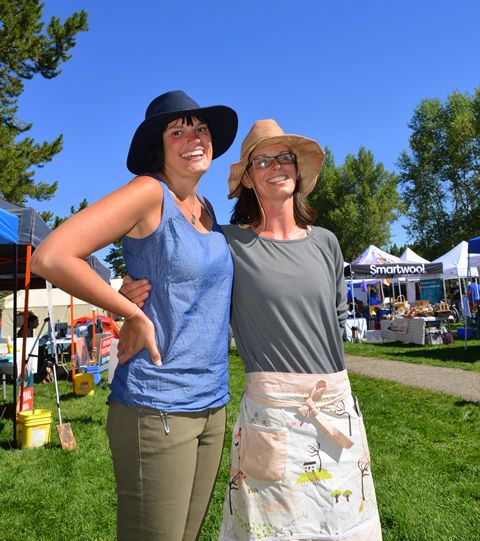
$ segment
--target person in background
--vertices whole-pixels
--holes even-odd
[[[343,272],[343,256],[336,237],[329,230],[313,226],[314,214],[304,199],[315,185],[324,157],[322,148],[314,141],[298,135],[286,134],[274,120],[262,120],[255,123],[242,143],[240,161],[232,165],[229,179],[230,197],[237,197],[230,225],[223,227],[234,261],[234,276],[231,323],[237,347],[245,366],[247,380],[232,438],[231,466],[219,540],[224,541],[290,539],[352,541],[381,541],[381,530],[370,466],[370,458],[363,420],[358,401],[352,395],[344,358],[342,336],[347,315],[346,288]],[[142,302],[148,292],[128,279],[123,293]]]
[[[467,288],[467,292],[469,301],[473,311],[473,309],[476,304],[480,299],[480,287],[478,283],[479,282],[474,282],[468,281]]]
[[[461,308],[461,300],[460,289],[458,283],[459,282],[455,282],[450,291],[451,295],[451,306],[457,310],[460,315],[462,311]]]
[[[182,91],[171,91],[156,97],[147,108],[145,118],[133,135],[126,166],[136,176],[131,182],[73,216],[48,236],[34,252],[31,270],[74,296],[126,318],[119,335],[122,340],[118,350],[118,365],[112,382],[107,428],[113,460],[117,492],[117,539],[121,541],[194,541],[198,536],[212,492],[221,457],[225,427],[225,405],[228,400],[228,325],[233,267],[227,244],[209,203],[197,191],[199,181],[214,159],[226,152],[235,138],[238,123],[235,111],[225,106],[202,107]],[[128,272],[136,279],[143,278],[151,284],[151,295],[141,310],[99,278],[82,258],[122,237],[123,253]]]
[[[33,312],[29,311],[27,321],[27,337],[34,337],[34,330],[38,328],[39,324],[39,320],[37,316]],[[18,312],[17,317],[17,325],[21,319],[20,327],[17,333],[17,337],[19,338],[23,337],[23,314]]]

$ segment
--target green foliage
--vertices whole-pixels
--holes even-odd
[[[430,259],[438,257],[450,249],[461,241],[477,235],[480,228],[480,86],[472,95],[453,92],[444,103],[437,99],[427,99],[422,101],[415,111],[409,126],[412,131],[409,141],[410,151],[401,153],[398,164],[400,169],[400,180],[404,190],[403,194],[409,217],[409,235],[422,255]]]
[[[88,202],[85,197],[80,203],[77,209],[72,205],[70,208],[70,215],[63,217],[56,216],[50,211],[45,211],[38,213],[42,219],[47,225],[53,229],[57,228],[60,225],[64,222],[70,217],[88,206]]]
[[[77,450],[70,452],[61,449],[56,429],[58,420],[53,383],[35,386],[35,407],[52,411],[51,442],[46,448],[17,450],[10,450],[7,440],[12,437],[12,423],[10,419],[0,421],[0,505],[4,508],[10,507],[12,502],[16,502],[17,511],[9,514],[7,522],[3,518],[0,539],[17,539],[20,531],[22,539],[57,541],[71,539],[87,541],[92,540],[113,541],[115,528],[115,506],[114,479],[105,428],[107,410],[106,401],[109,391],[106,381],[95,387],[95,394],[91,396],[73,396],[71,382],[59,381],[62,423],[70,423],[77,443]],[[11,397],[11,385],[8,389]]]
[[[387,251],[389,253],[392,255],[399,257],[400,257],[402,253],[406,250],[407,246],[408,245],[405,245],[397,246],[395,242],[394,244],[389,247]]]
[[[85,197],[80,203],[77,209],[72,205],[70,208],[70,215],[62,218],[63,217],[56,216],[50,211],[44,211],[39,213],[39,215],[46,224],[53,229],[57,228],[60,225],[73,215],[87,207],[88,207],[88,202]]]
[[[110,268],[113,273],[114,277],[122,277],[126,275],[127,271],[126,266],[124,262],[123,255],[122,244],[121,240],[116,240],[118,241],[114,241],[113,245],[110,251],[104,259],[108,263]]]
[[[316,224],[328,229],[336,234],[343,252],[344,258],[348,261],[354,258],[367,245],[387,246],[390,240],[390,223],[396,219],[402,210],[401,199],[397,192],[397,178],[394,173],[387,172],[381,162],[376,163],[372,152],[361,147],[356,156],[348,154],[342,167],[335,165],[333,156],[327,147],[325,162],[315,188],[309,197],[309,203],[318,213]]]
[[[35,167],[40,168],[50,161],[62,149],[62,139],[61,135],[51,142],[36,143],[32,138],[24,135],[31,129],[31,124],[24,122],[16,116],[18,108],[17,102],[24,88],[24,81],[32,78],[38,74],[48,79],[56,77],[61,72],[59,65],[71,57],[67,53],[75,44],[75,37],[78,32],[87,30],[87,15],[83,10],[68,17],[62,26],[58,18],[52,17],[46,29],[41,21],[43,6],[38,0],[0,0],[0,192],[1,197],[13,203],[20,204],[25,203],[27,198],[39,200],[48,200],[53,196],[57,188],[57,182],[48,183],[34,182]]]

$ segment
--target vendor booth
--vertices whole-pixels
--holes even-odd
[[[442,320],[434,316],[426,316],[428,317],[407,318],[403,317],[391,319],[385,319],[381,321],[381,335],[382,343],[393,342],[411,343],[421,345],[440,345],[444,343],[450,343],[451,339],[451,335],[445,326]]]
[[[432,262],[435,263],[442,263],[443,267],[443,272],[444,294],[446,299],[446,291],[445,280],[457,280],[460,295],[459,302],[459,310],[464,316],[466,288],[465,282],[468,276],[478,279],[478,271],[476,267],[472,265],[471,260],[469,263],[469,246],[467,241],[462,241],[445,254]]]
[[[13,291],[14,298],[13,307],[13,313],[17,314],[17,295],[18,289],[25,289],[25,298],[22,313],[25,322],[28,316],[28,296],[31,289],[45,287],[45,282],[40,277],[30,274],[30,259],[33,251],[47,235],[50,230],[33,209],[22,207],[0,200],[0,209],[16,218],[17,228],[17,239],[15,243],[4,244],[0,245],[0,289],[4,290]],[[21,379],[20,392],[20,410],[23,409],[26,364],[28,356],[26,326],[22,337],[21,364],[18,363],[17,339],[12,340],[13,355],[12,362],[12,371],[13,375],[19,374]],[[17,385],[13,384],[13,406],[17,404]],[[16,337],[16,328],[12,336]],[[16,366],[21,366],[20,371]]]
[[[28,358],[32,353],[28,348],[27,325],[23,327],[23,337],[19,338],[21,342],[21,348],[17,348],[17,324],[16,319],[18,300],[17,296],[20,289],[24,290],[23,301],[23,321],[27,321],[28,315],[30,291],[34,289],[45,288],[46,283],[41,277],[30,274],[30,262],[32,253],[45,237],[50,233],[50,229],[32,208],[22,207],[0,200],[0,209],[4,218],[8,218],[9,224],[2,224],[2,233],[6,231],[16,231],[16,237],[3,244],[0,244],[0,289],[13,292],[11,311],[12,362],[11,371],[16,384],[16,376],[20,375],[19,411],[23,411],[25,394],[24,395],[25,380]],[[86,260],[108,282],[110,273],[96,258],[91,257]],[[13,405],[15,409],[17,402],[17,385],[13,384]],[[21,349],[21,365],[17,361],[18,349]],[[16,419],[14,415],[14,437],[16,437]],[[8,216],[12,217],[15,223],[11,220]],[[31,372],[30,365],[27,370]],[[16,366],[21,366],[20,371]],[[5,309],[3,315],[7,315]]]
[[[380,322],[380,329],[365,331],[365,341],[379,342],[396,341],[424,344],[429,335],[434,333],[430,330],[435,327],[435,331],[441,326],[441,322],[437,322],[437,318],[433,317],[435,325],[429,319],[430,315],[423,315],[421,303],[416,313],[416,307],[412,309],[400,294],[386,311]],[[352,279],[374,280],[382,281],[386,279],[392,280],[402,277],[407,278],[442,277],[443,268],[441,263],[433,263],[401,261],[393,256],[387,259],[385,251],[377,260],[368,262],[357,257],[346,269],[346,276]],[[396,310],[396,316],[393,320],[390,316],[390,311]]]
[[[420,298],[424,298],[422,296],[423,285],[420,278],[413,278],[402,278],[399,280],[404,280],[406,289],[406,298],[409,303],[412,304],[417,300],[417,287],[420,293]],[[430,261],[424,258],[407,246],[404,252],[400,256],[400,262],[421,263],[430,263]]]
[[[464,310],[464,326],[463,330],[465,342],[465,348],[467,348],[467,342],[468,338],[475,338],[480,336],[480,295],[478,279],[478,271],[476,263],[480,264],[480,237],[476,237],[468,240],[467,273],[467,292],[465,301],[468,306],[468,310]],[[474,283],[470,281],[476,270],[477,276]],[[470,302],[472,307],[470,311]]]
[[[344,339],[348,341],[363,340],[369,330],[369,324],[371,320],[369,309],[370,306],[378,306],[383,302],[384,298],[382,282],[371,276],[363,275],[357,275],[352,270],[353,266],[364,265],[394,263],[398,262],[399,258],[388,253],[374,245],[370,245],[349,264],[344,267],[344,273],[347,280],[348,288],[347,299],[351,308],[346,322],[344,334]]]
[[[11,214],[0,208],[0,253],[7,245],[15,249],[18,242],[18,218],[12,214]],[[2,395],[4,400],[6,400],[6,375],[13,375],[16,364],[16,350],[14,353],[14,357],[10,354],[6,339],[0,342],[0,376],[2,384]]]

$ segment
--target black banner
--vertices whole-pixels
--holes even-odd
[[[354,278],[377,278],[408,277],[416,276],[417,277],[438,275],[442,275],[443,271],[443,263],[402,263],[359,265],[349,265],[345,270],[347,275],[353,275]]]

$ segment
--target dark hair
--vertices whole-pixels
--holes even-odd
[[[150,148],[150,155],[151,171],[148,172],[157,173],[163,173],[165,164],[164,160],[164,156],[163,135],[169,123],[179,119],[173,119],[168,122],[163,128],[159,134],[154,140]],[[181,118],[182,125],[193,126],[193,118],[195,118],[201,122],[208,124],[204,119],[198,116],[187,116]]]
[[[39,319],[38,316],[31,311],[29,310],[27,314],[27,322],[31,322],[37,319],[37,320]],[[17,311],[17,313],[16,317],[22,317],[23,319],[24,314],[22,311]]]
[[[233,209],[230,221],[231,224],[259,224],[262,218],[259,204],[255,193],[253,189],[247,189],[241,183],[238,189],[239,195],[238,199]],[[293,196],[294,216],[297,226],[304,228],[314,224],[317,214],[315,210],[309,206],[300,190],[302,179],[298,175]]]

